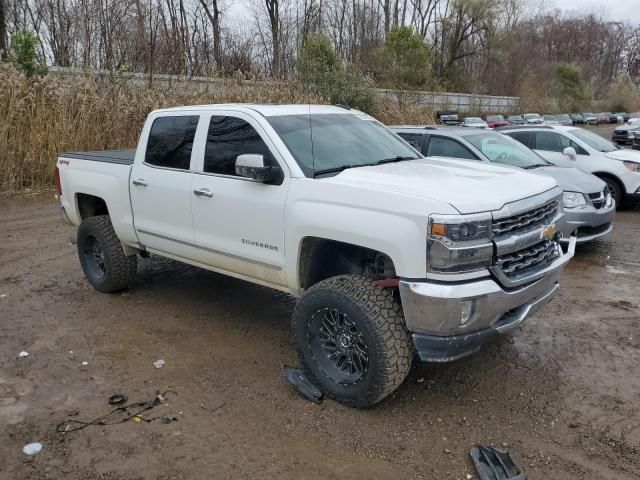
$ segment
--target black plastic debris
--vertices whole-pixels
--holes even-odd
[[[315,403],[321,403],[324,397],[324,395],[306,376],[303,371],[286,365],[282,365],[282,371],[287,382],[294,386],[299,393],[305,398]]]
[[[125,403],[128,399],[125,395],[120,394],[116,394],[109,397],[108,402],[111,405],[121,405]]]
[[[526,476],[511,457],[509,453],[500,451],[492,447],[474,446],[470,452],[471,457],[479,476],[480,480],[525,480]]]

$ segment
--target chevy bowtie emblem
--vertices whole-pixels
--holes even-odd
[[[541,234],[541,239],[550,240],[552,240],[555,236],[557,231],[556,228],[555,224],[553,224],[545,226]]]

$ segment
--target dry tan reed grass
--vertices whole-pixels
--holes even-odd
[[[0,65],[0,192],[47,189],[52,186],[56,158],[61,152],[123,148],[130,148],[136,145],[140,129],[148,113],[155,108],[185,105],[219,103],[325,103],[322,98],[306,90],[296,83],[265,81],[248,83],[233,79],[220,80],[213,88],[191,84],[187,81],[175,83],[171,86],[149,88],[145,85],[137,85],[118,77],[107,80],[88,76],[66,78],[50,75],[35,79],[29,79],[9,65]],[[381,101],[376,104],[374,114],[384,123],[428,123],[434,121],[431,112],[388,101]]]

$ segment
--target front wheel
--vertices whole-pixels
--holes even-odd
[[[617,180],[607,176],[602,176],[601,179],[606,183],[611,194],[616,203],[616,207],[622,207],[624,202],[624,196],[622,188]]]
[[[313,286],[300,299],[295,308],[292,321],[293,332],[299,357],[309,378],[324,391],[326,395],[345,405],[356,407],[368,407],[382,400],[396,389],[405,380],[410,368],[413,355],[412,343],[405,324],[400,304],[393,296],[391,291],[374,285],[371,280],[355,275],[345,275],[327,279]]]
[[[122,246],[113,228],[109,216],[101,215],[84,219],[78,228],[77,237],[77,249],[80,262],[85,275],[90,284],[99,291],[107,293],[119,291],[125,289],[135,277],[137,268],[137,259],[135,255],[125,256]]]

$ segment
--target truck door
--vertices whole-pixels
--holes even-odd
[[[157,117],[152,123],[146,139],[146,145],[140,145],[137,155],[143,154],[143,158],[136,158],[130,177],[130,188],[135,230],[141,243],[148,249],[175,256],[193,258],[194,254],[194,232],[191,208],[192,191],[191,187],[192,177],[191,170],[192,154],[199,116],[182,114]],[[143,131],[142,139],[146,138]]]
[[[195,232],[195,244],[198,249],[199,261],[222,271],[264,282],[271,285],[286,285],[284,273],[284,210],[289,181],[289,172],[277,150],[260,124],[249,116],[240,112],[229,111],[201,117],[206,129],[204,151],[194,172],[191,198]],[[235,171],[235,159],[242,154],[262,154],[267,164],[279,165],[284,173],[282,180],[271,184],[260,183],[237,175]]]

